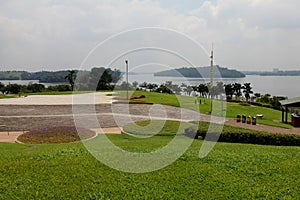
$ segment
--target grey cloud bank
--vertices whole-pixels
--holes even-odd
[[[262,66],[266,70],[274,68],[297,69],[300,65],[300,57],[298,53],[300,49],[300,14],[297,10],[300,6],[300,2],[295,0],[280,1],[276,0],[247,0],[243,1],[235,0],[202,1],[198,6],[190,6],[191,1],[175,1],[177,6],[168,6],[161,1],[147,1],[128,0],[110,1],[106,0],[96,1],[92,0],[86,1],[71,1],[67,0],[55,1],[46,0],[40,1],[29,0],[25,1],[0,1],[0,62],[1,70],[26,70],[33,71],[66,69],[79,67],[88,52],[100,42],[113,35],[125,30],[144,27],[158,27],[172,29],[184,33],[201,44],[209,51],[210,45],[214,41],[216,52],[215,58],[218,64],[242,70],[262,70]],[[175,60],[169,60],[169,66],[176,66]],[[140,55],[142,61],[145,55]],[[147,41],[151,40],[147,34]],[[128,42],[135,43],[134,39]]]

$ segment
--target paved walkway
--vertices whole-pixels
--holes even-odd
[[[0,104],[3,105],[62,105],[81,104],[110,104],[114,101],[112,96],[107,96],[107,94],[112,94],[112,92],[95,92],[93,93],[78,94],[70,95],[31,95],[26,97],[14,98],[0,99]]]

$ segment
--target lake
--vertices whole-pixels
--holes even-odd
[[[220,81],[227,84],[230,83],[235,83],[235,82],[243,84],[244,83],[251,83],[254,93],[259,93],[264,94],[268,93],[274,96],[285,96],[289,98],[300,97],[300,89],[299,85],[300,81],[300,76],[266,76],[252,75],[248,75],[244,78],[233,78],[215,79],[213,83]],[[209,83],[210,80],[207,78],[196,78],[174,77],[163,77],[155,76],[152,74],[129,74],[129,82],[137,81],[139,83],[145,82],[150,83],[154,83],[159,84],[164,83],[167,81],[172,81],[172,83],[180,85],[184,83],[188,85],[198,85],[201,83]],[[125,76],[123,78],[125,81]]]
[[[16,84],[14,83],[22,85],[28,85],[30,83],[39,83],[45,85],[46,87],[51,86],[53,86],[63,84],[69,84],[67,83],[40,83],[39,80],[0,80],[0,82],[4,84],[5,85],[12,84]]]
[[[268,93],[275,96],[285,96],[289,98],[300,97],[300,89],[299,84],[300,80],[300,76],[264,76],[252,75],[248,75],[244,78],[239,78],[231,79],[233,78],[215,79],[214,82],[221,81],[226,84],[231,83],[235,83],[235,82],[243,84],[248,82],[251,83],[254,93],[259,93],[264,94]],[[205,78],[195,78],[173,77],[163,77],[155,76],[152,74],[129,74],[129,82],[137,81],[139,84],[145,82],[150,83],[154,83],[159,84],[164,83],[167,81],[172,81],[172,83],[180,85],[184,83],[188,85],[198,85],[201,83],[209,83],[209,79]],[[28,84],[29,82],[34,83],[39,83],[39,80],[9,80],[11,81],[5,80],[0,80],[4,84],[14,83],[21,84]],[[40,83],[47,86],[54,85],[58,85],[58,83]],[[125,75],[122,79],[125,80]]]

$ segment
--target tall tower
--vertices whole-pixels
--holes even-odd
[[[212,46],[211,53],[210,60],[211,58],[210,63],[210,89],[212,89],[213,85],[213,43]]]

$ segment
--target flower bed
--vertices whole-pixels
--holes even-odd
[[[25,143],[36,144],[60,143],[66,143],[79,141],[85,139],[91,138],[91,137],[95,136],[95,132],[92,131],[88,129],[75,127],[76,126],[57,126],[53,127],[49,127],[33,130],[26,132],[18,137],[18,141]]]

